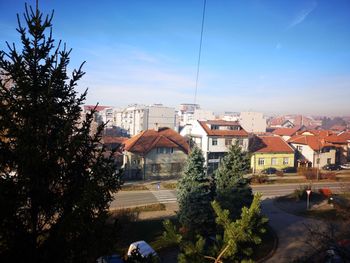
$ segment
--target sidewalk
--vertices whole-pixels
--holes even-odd
[[[300,217],[287,213],[276,207],[273,203],[273,199],[267,199],[262,202],[262,211],[268,216],[270,225],[275,231],[279,239],[278,247],[274,255],[269,259],[265,262],[274,263],[279,263],[290,262],[297,258],[301,256],[308,251],[308,246],[307,248],[305,243],[306,235],[306,225],[322,224],[322,222],[313,219]]]

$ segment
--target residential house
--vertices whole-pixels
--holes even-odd
[[[156,179],[176,177],[182,176],[181,175],[184,164],[187,159],[187,155],[189,151],[189,146],[186,141],[186,139],[172,129],[168,128],[160,128],[146,130],[124,142],[124,169],[125,177],[129,179]]]
[[[278,128],[273,131],[272,134],[279,136],[285,141],[287,141],[301,129],[301,127],[296,127],[294,128]]]
[[[335,145],[326,141],[322,136],[318,135],[313,135],[309,132],[305,132],[300,135],[295,135],[291,137],[287,142],[294,147],[297,151],[297,158],[298,166],[315,167],[320,168],[327,164],[336,164],[336,149]]]
[[[252,153],[251,160],[251,168],[253,173],[258,172],[264,169],[272,167],[279,170],[286,167],[294,167],[295,161],[295,152],[293,148],[285,141],[281,137],[277,136],[254,136],[251,140],[249,148]]]
[[[329,143],[331,143],[335,146],[337,151],[336,154],[336,163],[339,164],[344,164],[350,162],[350,132],[342,132],[338,134],[333,134],[325,137],[324,140]]]
[[[210,120],[206,121],[198,121],[194,122],[192,126],[183,128],[180,133],[181,135],[191,139],[202,151],[206,162],[206,165],[208,169],[208,173],[212,173],[217,168],[221,158],[228,152],[230,146],[237,142],[241,146],[243,151],[248,151],[248,146],[249,142],[248,137],[248,133],[243,129],[239,123],[234,121],[214,120]]]

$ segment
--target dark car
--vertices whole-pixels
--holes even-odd
[[[282,169],[282,172],[285,173],[296,173],[297,171],[298,170],[294,167],[286,167]]]
[[[343,168],[339,165],[335,164],[328,164],[322,167],[324,168],[322,169],[327,170],[332,170],[330,171],[336,170],[340,170]]]
[[[267,168],[261,171],[262,174],[275,174],[277,171],[277,169],[272,167],[268,167],[270,168]]]

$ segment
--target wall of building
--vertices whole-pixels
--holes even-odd
[[[286,167],[294,167],[295,163],[294,153],[254,153],[251,158],[251,167],[253,171],[254,172],[258,172],[264,169],[272,167],[277,169],[279,170]],[[263,165],[259,164],[259,158],[264,159],[264,163]],[[288,163],[284,164],[284,158],[288,158]],[[272,159],[275,158],[276,162],[276,164],[272,164]]]
[[[248,132],[257,133],[266,132],[267,123],[265,117],[264,119],[263,113],[257,112],[241,112],[240,114],[239,121],[242,127]]]
[[[172,153],[158,153],[156,148],[146,154],[145,159],[140,155],[131,153],[129,152],[125,152],[124,157],[124,161],[125,177],[128,179],[139,179],[137,180],[146,179],[176,178],[181,176],[183,171],[184,165],[187,159],[187,154],[180,149],[174,148]]]
[[[149,106],[147,107],[148,111],[147,129],[154,129],[158,127],[168,127],[172,129],[176,128],[175,127],[175,109],[173,108],[161,106]]]

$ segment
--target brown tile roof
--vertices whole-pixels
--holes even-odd
[[[281,136],[291,136],[295,134],[296,134],[296,132],[301,128],[278,128],[271,133]]]
[[[181,150],[186,153],[188,153],[189,149],[188,143],[186,142],[185,138],[178,133],[173,130],[169,128],[161,128],[157,131],[152,129],[144,131],[137,135],[129,139],[124,142],[124,149],[127,151],[140,154],[144,154],[147,153],[153,149],[158,147],[177,148]]]
[[[293,148],[286,143],[283,139],[278,136],[259,136],[257,139],[255,147],[254,152],[265,153],[294,153],[294,152]]]
[[[334,145],[324,140],[324,138],[318,136],[310,135],[296,135],[294,136],[287,141],[290,143],[301,144],[310,146],[313,150],[318,151],[318,150],[328,146],[334,146]]]
[[[238,122],[226,121],[215,122],[213,121],[198,121],[198,122],[205,131],[206,132],[208,136],[242,136],[246,137],[248,136],[248,132],[247,132],[240,126]],[[238,126],[242,129],[238,130],[218,130],[220,129],[214,130],[210,129],[207,124],[226,126]]]

